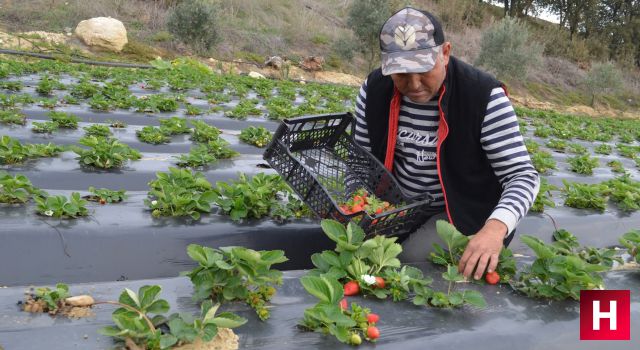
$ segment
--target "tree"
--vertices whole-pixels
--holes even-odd
[[[190,45],[197,51],[203,53],[207,53],[219,40],[217,25],[217,6],[204,0],[186,0],[179,3],[170,14],[167,22],[167,26],[170,32],[183,42]]]
[[[594,64],[585,79],[584,83],[592,96],[591,105],[593,108],[595,105],[597,95],[600,95],[608,93],[614,93],[621,89],[622,85],[622,76],[620,72],[613,63],[609,62],[604,63],[598,63]]]
[[[526,25],[515,18],[507,17],[491,26],[488,30],[484,32],[481,41],[481,50],[475,64],[481,65],[492,72],[500,79],[524,79],[530,66],[537,64],[541,58],[543,50],[543,46],[531,40]]]
[[[352,3],[349,12],[349,25],[359,42],[358,45],[360,51],[364,53],[368,62],[368,71],[372,69],[375,61],[379,59],[379,34],[382,26],[391,15],[391,7],[388,0],[359,0]]]

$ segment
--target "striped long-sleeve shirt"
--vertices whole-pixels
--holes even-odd
[[[497,88],[492,91],[481,129],[480,143],[491,165],[503,188],[503,192],[499,201],[491,215],[487,219],[496,219],[507,225],[509,235],[529,210],[539,191],[539,175],[533,166],[520,132],[515,112],[503,88]],[[439,122],[438,96],[424,104],[418,104],[403,96],[400,108],[397,139],[393,169],[394,175],[405,192],[411,196],[429,191],[435,198],[434,206],[445,206],[442,188],[437,174],[436,156],[437,134]],[[356,117],[355,140],[365,148],[371,150],[366,121],[364,117],[367,85],[366,80],[358,93],[355,111]]]

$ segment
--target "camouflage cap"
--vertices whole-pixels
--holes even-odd
[[[382,63],[382,74],[387,75],[398,73],[421,73],[429,71],[433,68],[444,42],[444,35],[440,23],[432,14],[409,7],[405,7],[391,16],[382,27],[380,34],[380,44]]]

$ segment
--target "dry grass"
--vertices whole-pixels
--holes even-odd
[[[266,56],[279,55],[295,60],[310,55],[325,56],[333,69],[365,77],[367,64],[361,54],[356,53],[350,61],[338,58],[331,48],[338,39],[352,37],[347,21],[349,7],[354,0],[325,0],[321,1],[303,0],[210,0],[220,3],[219,20],[222,40],[211,56],[222,59],[241,58],[259,63]],[[172,8],[178,0],[0,0],[0,26],[9,31],[16,32],[39,30],[58,32],[72,31],[79,21],[98,16],[110,16],[125,22],[131,44],[127,51],[128,57],[139,55],[142,61],[156,54],[154,47],[168,54],[191,54],[189,48],[173,39],[166,31],[166,20]],[[568,41],[568,35],[555,26],[540,20],[528,19],[535,40],[545,43],[547,55],[540,66],[532,68],[526,82],[513,82],[518,89],[528,89],[531,94],[540,98],[568,104],[582,103],[586,98],[581,85],[585,75],[591,60],[596,60],[592,53],[595,43],[578,40]],[[474,62],[479,53],[482,32],[502,15],[502,9],[473,0],[390,0],[392,8],[400,8],[406,5],[429,10],[444,22],[447,40],[452,42],[454,55],[468,62]],[[636,68],[623,69],[625,92],[611,99],[611,105],[640,109],[640,71]]]

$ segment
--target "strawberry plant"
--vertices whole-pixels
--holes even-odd
[[[335,251],[325,251],[312,255],[312,262],[316,268],[309,272],[309,276],[318,276],[337,280],[344,284],[343,289],[344,295],[354,295],[358,294],[372,295],[383,300],[389,296],[395,301],[406,300],[410,294],[420,294],[424,299],[419,298],[413,302],[417,305],[444,306],[459,306],[463,303],[441,304],[437,302],[432,303],[428,295],[444,296],[445,294],[434,291],[429,287],[433,280],[425,278],[419,269],[408,266],[402,266],[397,257],[402,251],[402,246],[394,241],[398,238],[379,236],[364,241],[364,231],[351,221],[346,227],[334,220],[322,220],[321,225],[326,235],[337,244]],[[477,292],[465,291],[469,296],[468,302],[480,306],[482,298]],[[447,274],[446,278],[453,278],[451,274]],[[450,289],[446,296],[452,295]]]
[[[200,145],[191,148],[188,154],[182,154],[175,157],[178,161],[176,166],[183,167],[192,167],[190,168],[204,167],[208,166],[208,165],[217,161],[216,157],[210,153],[208,147],[205,145]]]
[[[634,230],[623,235],[620,239],[620,243],[627,248],[632,259],[635,259],[636,263],[640,263],[640,231]]]
[[[204,111],[201,109],[197,107],[190,104],[187,104],[186,106],[186,110],[185,114],[188,115],[192,116],[196,116],[204,114]]]
[[[44,216],[60,218],[75,218],[88,215],[88,211],[86,207],[86,201],[81,198],[79,193],[73,192],[69,198],[68,198],[63,195],[40,197],[34,197],[37,204],[37,213]]]
[[[21,91],[23,87],[24,87],[22,82],[20,81],[2,81],[4,82],[0,82],[0,89],[3,89],[15,92],[17,92]]]
[[[605,248],[598,248],[581,246],[577,239],[577,237],[563,229],[554,231],[553,236],[554,242],[551,244],[556,248],[558,253],[565,255],[574,255],[588,263],[592,264],[601,265],[610,268],[614,265],[614,261],[621,265],[623,262],[622,257],[616,256],[617,252],[615,249]]]
[[[617,149],[619,154],[623,157],[634,159],[639,151],[640,151],[640,147],[634,146],[625,145],[621,144],[617,144],[616,147]]]
[[[457,267],[469,241],[469,238],[461,233],[451,224],[444,220],[438,220],[436,223],[436,230],[438,235],[445,244],[445,248],[436,243],[433,244],[433,252],[430,253],[430,258],[433,263],[448,267],[450,266]],[[515,262],[512,251],[507,248],[503,248],[500,253],[496,271],[499,274],[501,283],[508,283],[515,274],[516,270]],[[449,272],[447,278],[454,278],[454,276]]]
[[[4,171],[0,171],[0,203],[11,204],[20,204],[25,203],[30,199],[32,195],[43,195],[42,191],[33,186],[29,179],[26,176],[19,174],[13,176]]]
[[[109,119],[105,121],[107,122],[105,123],[109,123],[109,125],[111,128],[118,129],[123,129],[127,127],[127,125],[125,122],[117,120],[113,120]]]
[[[48,114],[52,121],[58,124],[59,128],[78,129],[78,122],[81,120],[77,116],[62,112],[52,111],[48,113]]]
[[[51,121],[47,121],[45,122],[33,122],[31,131],[35,133],[47,134],[51,134],[56,131],[58,130],[58,124],[55,122]]]
[[[486,307],[486,302],[483,297],[478,291],[472,290],[456,291],[452,290],[453,284],[464,280],[464,276],[457,271],[457,266],[447,265],[447,270],[442,274],[442,278],[448,282],[448,288],[447,293],[436,291],[428,287],[420,287],[416,288],[413,300],[414,305],[423,305],[443,308],[458,307],[467,304],[482,308]]]
[[[249,126],[241,131],[239,138],[242,141],[248,144],[253,145],[257,147],[264,147],[268,144],[272,137],[272,135],[266,128],[262,127]]]
[[[192,131],[188,126],[188,122],[186,118],[172,117],[170,118],[166,118],[160,119],[160,130],[165,134],[170,136],[175,135],[184,134],[188,134]]]
[[[62,83],[45,75],[41,79],[37,85],[35,89],[39,94],[44,95],[51,95],[52,91],[55,89],[64,89],[65,87]]]
[[[313,215],[311,210],[304,202],[299,199],[293,193],[289,192],[287,194],[287,199],[283,204],[282,202],[277,204],[271,208],[270,215],[273,219],[280,222],[284,222],[290,218],[297,218],[312,217]]]
[[[626,132],[619,135],[619,141],[622,143],[628,143],[626,144],[633,142],[635,139],[634,135],[630,133]]]
[[[640,182],[632,180],[629,173],[618,178],[607,181],[602,185],[607,185],[607,193],[616,204],[621,211],[630,212],[640,210]]]
[[[549,198],[551,195],[551,191],[559,189],[555,186],[549,184],[547,178],[541,178],[540,188],[537,196],[532,206],[531,207],[531,211],[540,213],[544,212],[544,206],[555,208],[555,204],[553,200]]]
[[[607,164],[611,169],[612,172],[617,173],[624,173],[627,171],[626,170],[621,162],[617,160],[611,160],[613,161],[609,161]]]
[[[152,210],[152,217],[169,216],[189,216],[195,220],[199,219],[201,214],[210,212],[212,203],[216,196],[211,185],[206,179],[203,174],[198,172],[194,173],[185,169],[169,168],[169,172],[156,174],[157,178],[149,183],[151,189],[148,194],[149,198],[144,200],[145,204]]]
[[[83,198],[89,201],[99,202],[101,204],[122,202],[123,200],[127,199],[126,190],[112,190],[104,188],[98,189],[94,187],[89,187],[88,191],[92,194],[84,197]]]
[[[105,125],[95,124],[82,128],[85,130],[85,136],[92,136],[105,138],[109,137],[113,135],[109,127]]]
[[[534,131],[534,136],[542,138],[546,138],[550,136],[551,135],[553,130],[550,127],[546,126],[538,126]]]
[[[155,95],[150,95],[142,96],[136,100],[135,100],[133,104],[137,112],[151,113],[168,112],[175,112],[179,107],[179,102],[178,102],[181,98],[179,96],[175,96],[160,94]]]
[[[0,165],[11,164],[20,164],[27,160],[32,158],[51,157],[56,156],[61,152],[63,152],[66,148],[62,146],[55,145],[51,143],[47,144],[23,144],[19,141],[6,135],[0,136]]]
[[[62,307],[65,299],[69,296],[69,286],[63,283],[57,283],[54,289],[52,289],[45,287],[36,288],[32,297],[31,295],[23,305],[23,310],[29,312],[47,312],[53,315],[57,313],[58,309]]]
[[[16,110],[9,109],[7,110],[0,110],[0,124],[15,125],[26,125],[26,116]]]
[[[216,315],[219,305],[214,305],[210,302],[201,303],[199,318],[188,314],[173,314],[168,318],[164,315],[171,308],[167,301],[158,297],[162,287],[155,285],[146,285],[141,287],[137,293],[127,288],[121,294],[118,301],[110,301],[96,302],[96,304],[109,304],[119,306],[112,314],[112,319],[115,325],[102,328],[98,331],[100,334],[115,338],[120,341],[129,349],[138,349],[161,350],[192,343],[197,339],[207,342],[211,341],[218,334],[219,328],[234,328],[246,323],[246,320],[234,314],[226,312]]]
[[[540,147],[540,144],[532,140],[525,140],[524,142],[528,152],[531,153],[533,153],[539,151]]]
[[[41,98],[37,101],[38,103],[38,105],[44,108],[52,109],[58,106],[58,102],[60,102],[55,98]]]
[[[572,144],[568,144],[567,147],[568,152],[579,155],[582,155],[589,154],[589,152],[586,147],[581,145],[577,143],[570,143]]]
[[[123,167],[128,160],[137,160],[141,158],[141,154],[137,150],[133,149],[114,138],[100,138],[93,136],[88,136],[79,140],[79,144],[90,148],[86,149],[75,146],[71,149],[80,156],[77,158],[82,166],[92,166],[104,169],[119,168]]]
[[[563,180],[564,187],[563,191],[565,195],[565,200],[564,205],[575,208],[582,209],[595,209],[603,213],[606,208],[606,204],[608,199],[607,195],[608,187],[603,184],[584,184]]]
[[[244,301],[255,310],[259,318],[264,321],[269,318],[270,313],[266,305],[276,293],[275,286],[282,285],[282,272],[271,268],[272,265],[288,261],[282,250],[262,251],[257,251],[242,247],[224,247],[215,249],[194,244],[190,244],[187,249],[188,255],[200,265],[186,273],[194,285],[194,293],[193,298],[197,300],[212,299],[218,302],[225,302],[237,300]]]
[[[215,140],[209,141],[204,145],[207,147],[209,153],[218,159],[227,159],[232,158],[238,155],[239,153],[232,149],[230,147],[228,142],[221,138]]]
[[[66,151],[69,147],[58,145],[51,143],[45,144],[26,144],[28,152],[28,156],[31,158],[36,158],[53,157],[59,155],[59,153]]]
[[[594,152],[598,154],[607,155],[611,154],[612,150],[611,146],[607,144],[599,144],[599,145],[595,147]]]
[[[204,167],[215,162],[219,159],[227,159],[236,156],[238,153],[230,148],[228,142],[220,138],[216,138],[215,140],[204,143],[191,148],[189,153],[177,156],[178,161],[177,165],[180,167]]]
[[[570,165],[570,170],[577,173],[585,175],[593,175],[593,169],[597,167],[599,163],[597,158],[592,158],[587,154],[583,155],[567,158]]]
[[[552,139],[547,142],[546,145],[548,147],[559,152],[563,152],[566,150],[567,146],[567,142],[564,140]]]
[[[157,127],[150,126],[146,126],[139,130],[136,131],[136,135],[140,141],[145,143],[156,144],[169,143],[172,139],[164,133],[164,131]]]
[[[556,162],[550,153],[545,151],[539,151],[531,154],[531,159],[535,169],[542,174],[547,174],[552,170],[556,169]]]
[[[98,93],[98,86],[91,83],[88,80],[84,79],[79,82],[79,83],[72,86],[70,90],[70,94],[76,98],[85,99],[91,98],[93,96]]]
[[[256,106],[259,100],[255,99],[240,99],[239,104],[229,111],[225,112],[225,116],[236,119],[240,119],[242,120],[246,119],[250,115],[260,115],[262,112]]]
[[[569,254],[556,246],[548,244],[533,236],[521,235],[521,240],[534,251],[537,257],[533,263],[522,270],[516,281],[511,283],[513,288],[531,297],[561,300],[569,298],[579,300],[581,290],[603,289],[604,285],[600,272],[607,271],[608,267],[602,265],[589,263],[574,254]]]
[[[199,120],[195,120],[190,122],[194,128],[191,137],[192,141],[200,143],[204,143],[217,140],[221,132],[219,129],[214,126],[212,126],[203,121]]]
[[[319,299],[318,303],[304,311],[304,316],[300,324],[301,329],[334,335],[340,342],[357,346],[361,344],[363,339],[374,342],[380,335],[376,325],[379,321],[379,317],[366,308],[362,307],[355,303],[348,306],[341,289],[340,283],[334,279],[320,276],[303,276],[300,281],[307,292]]]
[[[247,218],[261,218],[268,215],[273,205],[277,203],[278,193],[286,189],[285,185],[281,178],[277,175],[267,175],[263,173],[257,174],[249,180],[244,173],[239,173],[238,179],[230,183],[220,182],[216,183],[215,198],[216,204],[221,208],[222,212],[229,215],[234,220],[239,220]]]
[[[96,94],[91,97],[88,101],[89,106],[93,109],[99,111],[109,111],[116,108],[115,104],[111,101],[101,94]]]

